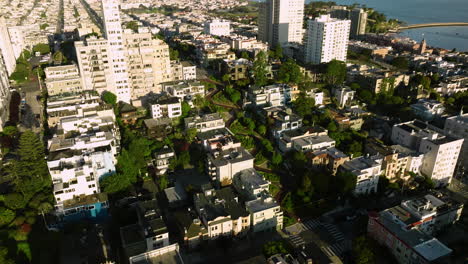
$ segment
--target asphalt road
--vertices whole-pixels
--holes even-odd
[[[42,117],[42,108],[41,101],[37,100],[41,93],[38,82],[37,81],[33,81],[21,85],[17,88],[21,95],[23,100],[23,95],[26,102],[24,106],[20,106],[21,115],[20,120],[20,129],[32,129],[36,131],[40,130]],[[40,118],[36,118],[37,115]]]

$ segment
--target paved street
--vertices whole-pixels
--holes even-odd
[[[38,99],[41,94],[38,82],[34,81],[19,85],[18,90],[22,97],[21,100],[25,99],[25,105],[21,107],[20,112],[20,129],[32,129],[35,131],[39,131],[41,126],[42,114],[43,116],[42,109],[40,98],[38,101]]]

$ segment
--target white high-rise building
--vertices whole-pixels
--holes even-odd
[[[10,87],[7,69],[6,69],[4,61],[1,55],[0,57],[0,131],[2,131],[5,124],[9,117],[9,110],[11,94],[10,93]]]
[[[102,0],[102,6],[104,26],[104,35],[107,40],[109,45],[108,48],[111,55],[109,59],[113,74],[109,76],[112,78],[111,82],[113,82],[116,96],[119,101],[130,103],[131,95],[131,91],[129,81],[127,65],[126,49],[124,48],[122,27],[121,23],[119,5],[119,0]]]
[[[350,20],[340,20],[332,18],[328,15],[323,15],[313,20],[309,20],[305,40],[305,62],[315,64],[326,63],[332,60],[337,60],[344,61],[346,60],[348,45],[350,30]]]
[[[468,113],[464,113],[461,111],[460,115],[450,117],[446,119],[444,129],[446,134],[459,138],[463,138],[464,142],[462,148],[458,162],[459,165],[464,168],[465,171],[468,171]]]
[[[304,0],[266,0],[266,2],[261,3],[259,10],[258,26],[259,24],[258,33],[258,39],[269,44],[270,46],[274,46],[278,44],[283,45],[287,43],[302,43],[303,37]]]
[[[11,40],[9,33],[7,29],[6,22],[4,17],[0,16],[0,54],[3,58],[8,74],[9,75],[10,75],[14,72],[16,65],[16,59],[13,48]]]
[[[424,156],[420,172],[424,175],[431,178],[437,186],[446,186],[451,182],[464,139],[455,138],[447,135],[439,129],[428,124],[418,120],[394,125],[392,131],[391,139],[395,143],[412,149],[424,154]]]

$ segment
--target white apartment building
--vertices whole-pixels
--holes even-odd
[[[206,114],[201,116],[189,117],[184,119],[185,127],[186,130],[194,128],[196,128],[198,132],[205,132],[217,129],[223,128],[225,127],[225,123],[222,117],[219,113],[213,113],[211,114]]]
[[[293,87],[286,84],[275,84],[262,87],[250,86],[247,94],[248,100],[256,105],[284,106],[288,105],[292,100],[294,94],[298,92],[297,87]]]
[[[10,75],[14,72],[16,65],[16,59],[13,48],[10,35],[8,31],[5,19],[3,16],[0,16],[0,54],[3,58],[8,74],[9,75]]]
[[[345,162],[339,169],[349,172],[353,174],[357,177],[357,181],[355,189],[353,194],[368,194],[377,192],[377,189],[379,177],[382,173],[381,166],[382,168],[382,159],[378,156],[368,157],[370,156],[362,157],[358,157]]]
[[[108,48],[110,56],[109,59],[112,74],[110,76],[110,81],[113,85],[114,91],[119,101],[130,103],[131,99],[131,88],[129,80],[129,74],[127,64],[127,60],[123,37],[123,31],[121,23],[119,5],[119,0],[102,0],[101,4],[102,12],[103,12],[104,36],[108,42]]]
[[[234,176],[233,181],[233,185],[238,192],[242,195],[248,200],[254,200],[262,197],[263,194],[268,194],[269,190],[270,182],[264,179],[254,168],[249,168],[251,169],[246,169],[239,172]]]
[[[334,92],[335,98],[337,99],[338,107],[340,108],[344,108],[345,106],[349,106],[354,98],[356,92],[347,87],[340,87],[342,88],[335,89]]]
[[[183,100],[189,100],[194,99],[196,95],[205,96],[205,88],[203,84],[199,82],[195,81],[183,81],[177,82],[171,82],[163,83],[162,85],[164,93],[165,92],[171,96],[178,97],[182,99]]]
[[[313,20],[309,20],[308,23],[305,39],[305,62],[310,63],[317,64],[330,62],[332,60],[346,61],[350,29],[350,20],[340,20],[331,18],[330,15],[323,15]]]
[[[88,93],[81,94],[83,95],[59,96],[52,96],[48,98],[47,107],[48,124],[50,128],[52,128],[60,124],[61,120],[66,118],[70,119],[77,118],[83,118],[87,116],[108,117],[115,118],[112,106],[106,104],[96,95],[92,95]]]
[[[335,145],[335,140],[334,140],[327,135],[311,135],[303,137],[292,140],[292,148],[296,149],[296,150],[301,152],[314,151],[320,149],[325,149],[336,146]]]
[[[211,21],[206,21],[204,24],[204,33],[206,34],[218,36],[229,36],[231,33],[230,27],[230,23],[231,22],[222,20],[215,19]]]
[[[462,110],[459,115],[450,117],[446,119],[445,124],[444,130],[446,134],[459,138],[463,138],[464,140],[460,154],[460,159],[459,157],[458,163],[468,171],[468,113],[463,114]]]
[[[137,34],[130,29],[125,29],[123,36],[127,59],[128,67],[128,73],[130,82],[130,86],[132,90],[132,100],[140,98],[151,92],[157,93],[161,93],[160,83],[172,80],[168,45],[164,41],[157,39],[153,39],[150,30],[147,28],[140,27]]]
[[[158,98],[154,103],[150,103],[151,112],[152,114],[152,118],[160,118],[164,117],[173,118],[179,117],[183,114],[182,113],[181,99],[177,97],[164,97]]]
[[[101,38],[91,37],[82,41],[78,41],[74,43],[80,72],[82,80],[83,90],[93,90],[101,94],[105,91],[116,92],[115,85],[112,75],[114,74],[111,58],[113,53],[109,48],[109,44],[107,40]],[[121,96],[117,98],[121,101]]]
[[[9,118],[10,100],[11,98],[10,85],[8,72],[5,65],[3,58],[0,56],[0,131],[2,131],[5,124],[8,120]]]
[[[171,76],[173,81],[196,80],[196,66],[191,63],[192,62],[186,61],[181,61],[183,62],[175,61],[171,61]]]
[[[437,187],[447,185],[451,182],[464,139],[460,139],[445,135],[442,131],[436,128],[418,120],[408,122],[394,125],[392,131],[391,139],[395,144],[399,144],[424,154],[423,162],[420,170],[422,174],[429,177],[435,182]]]
[[[82,80],[80,76],[79,71],[77,65],[73,64],[74,65],[68,65],[48,67],[44,70],[46,77],[45,83],[47,90],[49,96],[52,96],[66,93],[71,94],[79,93],[83,91]]]
[[[254,232],[260,232],[270,230],[278,230],[283,228],[283,213],[281,210],[280,206],[270,195],[265,195],[260,198],[246,202],[245,205],[247,210],[251,216],[251,230]]]
[[[15,58],[19,58],[22,52],[25,48],[25,43],[23,35],[23,31],[21,26],[16,26],[12,27],[8,27],[8,31],[13,49],[13,53],[15,57]]]
[[[303,39],[303,27],[304,5],[304,0],[267,0],[261,3],[259,8],[258,27],[258,39],[269,44],[271,47],[277,45],[277,44],[284,45],[288,43],[302,43]]]

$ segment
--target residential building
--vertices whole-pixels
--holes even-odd
[[[169,167],[170,162],[174,157],[175,159],[175,154],[174,150],[166,145],[161,149],[157,150],[153,155],[153,163],[155,167],[157,175],[161,175],[165,174],[165,173]]]
[[[257,106],[285,106],[290,104],[295,93],[299,93],[297,86],[290,86],[287,84],[275,84],[262,87],[250,86],[247,95],[247,99],[252,103]]]
[[[445,108],[442,103],[436,100],[428,99],[419,99],[417,103],[410,105],[411,108],[414,114],[419,118],[424,121],[430,121],[434,119],[435,117],[440,116],[445,112]]]
[[[8,120],[9,119],[10,107],[11,94],[10,89],[10,85],[8,72],[5,65],[3,58],[0,55],[0,131],[2,131],[5,124]]]
[[[51,96],[62,94],[74,94],[83,92],[82,80],[80,75],[78,69],[77,65],[73,64],[72,65],[68,65],[48,67],[44,69],[45,74],[46,78],[45,82],[47,89],[48,95]]]
[[[195,81],[175,81],[173,82],[167,82],[162,84],[163,90],[165,92],[171,96],[178,97],[183,100],[191,101],[196,95],[205,96],[205,88],[203,84],[199,82]]]
[[[398,145],[391,146],[387,146],[373,138],[366,141],[365,152],[371,155],[379,155],[383,158],[382,167],[383,172],[385,177],[391,181],[394,181],[400,179],[407,180],[409,176],[407,172],[410,172],[418,174],[423,161],[424,154],[414,151],[402,146]]]
[[[148,28],[139,27],[137,33],[130,29],[125,29],[123,36],[122,34],[124,47],[126,51],[127,67],[131,90],[132,100],[135,100],[144,96],[151,92],[160,93],[161,91],[159,84],[165,82],[172,80],[171,75],[169,52],[169,47],[164,41],[157,39],[153,39],[151,32]]]
[[[339,87],[341,88],[334,89],[334,93],[336,100],[337,98],[338,107],[341,108],[345,107],[346,106],[350,106],[353,100],[356,93],[353,89],[352,91],[349,87]]]
[[[104,29],[103,34],[107,41],[109,53],[110,70],[112,73],[110,76],[110,83],[113,84],[114,92],[116,94],[118,101],[122,101],[128,103],[131,101],[131,84],[129,78],[128,63],[124,44],[122,24],[120,17],[119,0],[102,0],[101,5],[102,3],[101,9],[103,12],[103,23]]]
[[[402,264],[411,263],[447,263],[452,250],[435,238],[425,234],[417,229],[409,228],[408,230],[403,223],[398,219],[401,217],[406,220],[405,212],[385,210],[379,213],[374,212],[369,214],[369,220],[367,230],[368,234],[380,244],[388,248],[397,261]]]
[[[381,166],[382,168],[382,159],[378,156],[362,156],[350,160],[343,163],[339,169],[351,173],[357,177],[357,181],[355,189],[354,194],[358,195],[365,194],[363,195],[377,192],[377,188],[379,177],[382,173]]]
[[[230,79],[230,80],[235,81],[250,78],[250,73],[249,71],[252,66],[252,62],[246,59],[240,58],[241,59],[233,60],[223,60],[223,61],[220,65],[220,72],[224,75],[228,75]]]
[[[409,84],[410,76],[399,72],[395,72],[387,71],[375,68],[369,68],[366,66],[356,66],[348,70],[347,75],[347,82],[357,82],[363,88],[367,89],[375,94],[377,94],[383,91],[391,91],[395,89],[401,85],[407,86]]]
[[[220,142],[219,140],[211,140],[209,146],[211,151],[207,156],[207,166],[208,175],[216,182],[222,186],[230,185],[235,174],[241,171],[249,168],[253,168],[253,163],[254,157],[236,142],[232,141],[225,142],[227,141]]]
[[[99,96],[88,93],[83,93],[83,94],[52,96],[48,98],[46,113],[47,112],[48,119],[47,119],[49,128],[54,128],[61,125],[61,119],[70,120],[85,118],[90,116],[105,117],[109,117],[115,121],[115,115],[112,106],[105,103],[101,100]]]
[[[305,38],[305,56],[304,61],[307,63],[317,64],[330,62],[332,60],[346,61],[350,28],[350,20],[340,20],[332,18],[328,15],[322,15],[314,20],[308,20],[307,32]]]
[[[312,135],[311,135],[299,138],[292,141],[292,148],[298,151],[303,152],[313,151],[321,149],[327,149],[335,146],[335,140],[334,140],[327,135],[318,135],[320,136]]]
[[[423,162],[420,171],[424,175],[431,178],[435,182],[436,186],[444,186],[449,184],[453,176],[456,165],[461,149],[464,140],[445,135],[443,131],[418,120],[408,122],[394,125],[392,130],[392,134],[391,138],[393,142],[424,154]]]
[[[209,114],[205,114],[200,116],[190,117],[184,119],[185,127],[186,130],[194,128],[198,129],[197,130],[197,132],[202,132],[200,133],[206,132],[212,130],[223,128],[225,127],[225,123],[222,117],[219,113],[213,113]]]
[[[302,43],[303,33],[304,0],[268,0],[261,3],[259,8],[258,25],[258,39],[269,44],[271,48],[279,44],[280,45],[284,45],[288,43]]]
[[[188,61],[181,61],[180,63],[182,67],[182,76],[183,76],[182,80],[195,80],[197,79],[196,70],[196,65]]]
[[[344,6],[333,6],[330,15],[333,18],[344,20],[351,20],[350,34],[350,38],[355,38],[360,35],[364,35],[366,32],[367,17],[367,13],[364,9],[360,8],[356,8],[349,10]]]
[[[214,19],[215,20],[207,21],[204,24],[204,33],[209,35],[220,36],[228,36],[231,34],[230,23],[229,21]]]
[[[182,209],[174,212],[173,216],[175,224],[177,227],[178,231],[182,234],[184,243],[190,250],[196,247],[204,240],[208,238],[208,231],[202,223],[199,218],[196,212],[197,211],[192,208],[187,209]]]
[[[178,244],[171,244],[171,245],[164,247],[152,250],[129,258],[129,264],[153,263],[177,264],[184,264],[184,262],[180,252]]]
[[[456,93],[468,91],[468,76],[462,75],[454,75],[456,76],[452,76],[445,78],[441,83],[440,81],[439,87],[436,88],[436,91],[444,95],[452,95]]]
[[[11,26],[13,27],[8,27],[8,31],[13,49],[14,57],[18,59],[22,52],[25,48],[25,41],[22,27],[20,26]]]
[[[338,170],[341,165],[350,160],[350,157],[341,151],[334,147],[325,148],[319,149],[305,153],[308,161],[312,168],[318,170],[323,169],[327,169],[332,175],[336,175]]]
[[[460,155],[458,162],[460,166],[466,170],[468,170],[468,113],[464,113],[461,111],[459,115],[450,117],[446,119],[444,128],[444,132],[448,135],[458,138],[463,138],[464,140],[461,150]]]
[[[173,118],[180,117],[182,114],[181,98],[175,97],[162,96],[149,103],[152,116],[155,119],[164,117]]]
[[[252,200],[246,202],[245,206],[247,210],[250,214],[251,220],[251,230],[254,232],[259,232],[271,230],[279,230],[283,228],[283,213],[280,208],[280,206],[271,196],[267,195],[263,195],[262,197]]]
[[[203,146],[205,150],[209,152],[213,152],[219,150],[227,150],[233,148],[240,147],[241,145],[240,141],[237,140],[229,129],[225,127],[221,128],[198,133],[197,138],[201,141]]]
[[[173,131],[172,124],[172,119],[167,117],[160,117],[162,118],[152,119],[144,119],[143,123],[145,127],[147,135],[150,137],[162,140],[164,138],[168,135]]]
[[[233,185],[238,192],[247,200],[252,200],[260,198],[265,194],[268,194],[269,190],[270,182],[266,181],[254,168],[250,168],[241,171],[236,174],[233,179]]]
[[[16,61],[17,57],[15,55],[12,43],[9,32],[7,28],[6,22],[4,17],[0,15],[0,57],[3,57],[3,60],[9,77],[14,72],[16,65]]]
[[[100,110],[101,102],[95,97],[85,97],[81,102],[79,96],[72,96],[63,100],[51,98],[47,111],[58,117],[56,133],[48,142],[48,151],[47,164],[52,179],[55,202],[55,215],[62,221],[78,220],[84,218],[97,219],[107,215],[108,204],[106,195],[100,193],[99,181],[115,172],[116,157],[119,149],[120,137],[115,121],[115,116],[111,107],[104,107]]]
[[[215,239],[221,236],[239,236],[246,235],[250,228],[250,215],[243,206],[239,203],[239,199],[235,194],[231,187],[227,187],[216,190],[213,189],[207,190],[203,193],[198,193],[194,195],[194,202],[195,208],[200,217],[201,221],[205,226],[208,231],[208,235],[211,239]]]
[[[306,138],[312,136],[325,136],[329,133],[328,132],[327,130],[319,126],[314,126],[316,127],[301,127],[296,129],[283,132],[280,139],[278,141],[278,146],[280,151],[284,153],[293,149],[294,148],[293,144],[295,144],[293,142],[303,138]]]
[[[129,258],[157,249],[169,246],[169,232],[156,204],[156,200],[149,200],[147,201],[140,201],[132,205],[136,212],[138,219],[137,223],[125,226],[120,228],[120,234],[123,248],[126,255]]]
[[[294,130],[299,128],[302,127],[302,118],[299,116],[293,113],[290,109],[286,109],[286,111],[280,111],[277,113],[272,117],[273,121],[273,125],[271,128],[271,132],[275,138],[279,139],[284,132]]]

